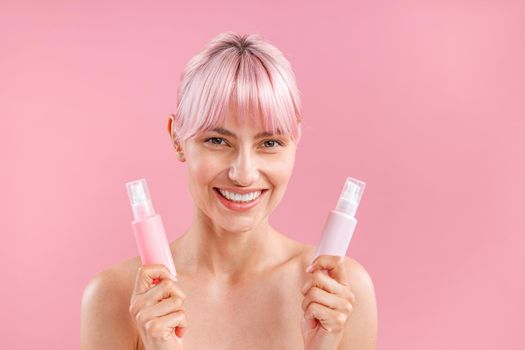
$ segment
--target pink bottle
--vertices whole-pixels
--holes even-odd
[[[171,252],[163,224],[160,215],[155,213],[145,178],[138,180],[126,183],[128,194],[130,200],[134,218],[132,225],[136,241],[143,265],[150,264],[164,264],[175,277],[176,272]]]
[[[321,240],[319,244],[316,252],[311,262],[316,259],[319,255],[334,255],[344,257],[346,253],[357,223],[355,216],[359,203],[365,187],[365,183],[361,181],[348,177],[335,209],[331,211],[326,221]]]

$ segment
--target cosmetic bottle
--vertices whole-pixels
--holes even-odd
[[[316,252],[311,262],[312,262],[320,255],[333,255],[345,257],[349,244],[355,230],[357,222],[355,215],[365,187],[365,183],[361,181],[348,177],[346,180],[343,190],[340,196],[335,209],[331,211],[325,223],[322,236]]]
[[[132,225],[136,242],[143,265],[150,264],[164,264],[173,275],[176,276],[176,272],[171,252],[161,217],[154,210],[147,184],[145,179],[138,180],[126,183],[127,190],[131,205],[134,219]]]

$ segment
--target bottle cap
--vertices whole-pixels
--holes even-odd
[[[151,199],[147,185],[146,180],[143,178],[138,180],[126,183],[127,190],[133,213],[135,220],[139,220],[150,216],[155,215],[155,211],[153,207]]]
[[[349,215],[353,217],[355,216],[358,207],[363,193],[365,188],[365,183],[359,180],[348,177],[346,180],[343,190],[340,196],[337,204],[336,211]]]

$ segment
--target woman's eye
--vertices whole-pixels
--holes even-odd
[[[212,137],[205,140],[205,143],[209,143],[211,141],[212,144],[215,145],[221,145],[221,141],[226,141],[223,138],[219,137]]]
[[[277,146],[281,146],[283,145],[282,142],[281,142],[277,140],[268,140],[264,142],[264,144],[269,146],[265,148],[276,148]]]
[[[224,138],[220,137],[212,137],[205,139],[204,143],[209,143],[215,146],[226,145],[227,145],[226,141]],[[278,148],[276,147],[281,146],[285,145],[280,141],[276,140],[271,139],[273,140],[267,140],[263,142],[264,147],[262,148],[269,148],[267,149]]]

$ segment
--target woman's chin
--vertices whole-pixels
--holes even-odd
[[[225,230],[229,232],[236,233],[241,233],[248,232],[254,230],[258,226],[258,222],[256,217],[248,215],[244,216],[240,215],[235,215],[228,217],[222,217],[216,222],[221,222],[220,226]]]

